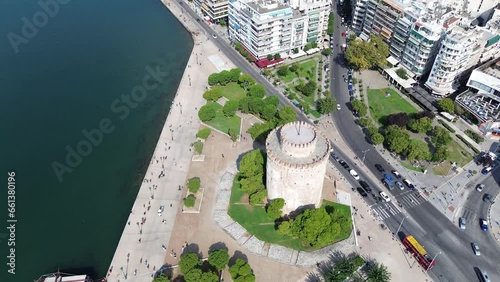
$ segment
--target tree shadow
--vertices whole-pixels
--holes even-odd
[[[222,250],[228,251],[228,249],[227,245],[223,242],[219,242],[212,244],[209,248],[208,253],[211,253],[212,251],[221,249]]]
[[[183,254],[192,253],[196,253],[199,257],[203,257],[203,253],[201,251],[200,253],[199,245],[195,243],[189,243],[187,247],[185,247],[182,253]]]
[[[172,279],[173,277],[173,266],[170,264],[165,264],[159,268],[154,274],[154,279],[162,274],[166,275],[169,279]],[[173,281],[175,281],[174,279]]]
[[[236,250],[233,255],[229,260],[228,265],[230,267],[235,264],[235,263],[238,258],[243,260],[248,263],[248,259],[247,255],[238,250]]]

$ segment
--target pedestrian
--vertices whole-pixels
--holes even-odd
[[[172,207],[172,204],[170,204],[170,207]]]
[[[141,242],[141,238],[140,237],[138,241],[139,241],[140,244]],[[142,263],[142,258],[141,261]]]

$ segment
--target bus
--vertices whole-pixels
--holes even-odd
[[[409,252],[411,252],[420,265],[423,267],[426,272],[433,268],[436,263],[428,254],[427,252],[418,242],[412,235],[407,235],[403,240],[403,244]]]

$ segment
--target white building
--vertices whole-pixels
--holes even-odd
[[[282,53],[282,57],[290,53],[294,48],[302,49],[306,44],[314,42],[319,44],[326,35],[326,32],[331,3],[327,0],[321,0],[317,1],[309,0],[292,0],[289,4],[279,0],[229,0],[229,35],[231,40],[239,41],[252,55],[258,59],[262,59],[271,54]]]
[[[215,22],[219,20],[224,19],[228,16],[228,5],[229,1],[227,0],[194,0],[199,2],[199,4],[201,9],[202,9],[203,13],[209,17],[211,21]]]

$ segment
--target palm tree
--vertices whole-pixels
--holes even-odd
[[[387,267],[382,264],[376,263],[372,263],[369,268],[367,272],[368,282],[389,282],[391,274],[390,273],[387,269]]]

